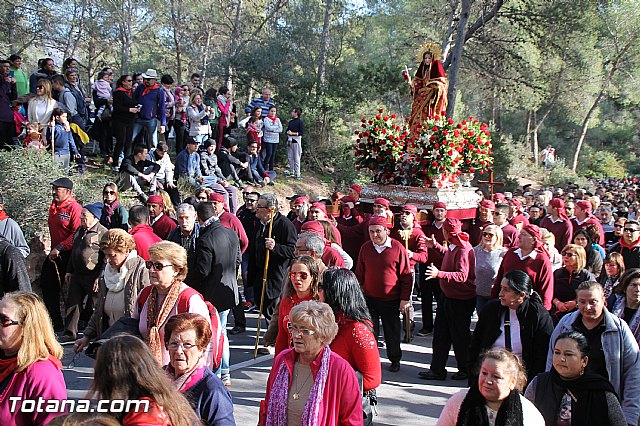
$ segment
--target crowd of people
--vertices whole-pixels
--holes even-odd
[[[301,108],[292,108],[289,122],[283,123],[277,115],[277,107],[268,88],[263,88],[261,96],[251,101],[244,109],[246,118],[238,120],[233,92],[226,86],[204,89],[201,74],[193,73],[188,82],[177,84],[170,74],[159,75],[155,69],[123,75],[116,79],[112,68],[106,67],[99,71],[93,84],[82,81],[78,60],[70,57],[65,60],[59,74],[52,58],[43,58],[38,61],[38,68],[29,76],[22,69],[22,58],[15,54],[0,63],[0,149],[21,146],[42,150],[50,149],[53,157],[67,171],[75,161],[78,173],[85,173],[85,146],[91,137],[96,141],[103,159],[122,180],[139,192],[139,184],[145,182],[155,188],[156,184],[172,190],[171,171],[152,171],[138,177],[131,166],[137,145],[147,146],[149,156],[158,151],[161,141],[175,140],[175,155],[188,150],[188,144],[194,144],[202,162],[197,164],[198,170],[184,169],[190,180],[203,180],[226,187],[229,179],[242,187],[242,181],[262,185],[272,182],[275,177],[274,164],[281,137],[286,140],[289,169],[284,173],[301,180],[300,166],[304,128]],[[240,125],[245,130],[249,148],[238,153],[236,140],[229,135]]]

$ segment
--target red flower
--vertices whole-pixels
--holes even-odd
[[[448,155],[451,156],[453,155],[453,150],[451,149],[448,150]]]
[[[444,130],[443,133],[444,136],[447,136],[449,134],[447,130]]]
[[[380,108],[378,109],[379,113],[385,112],[384,111],[384,109],[382,108]]]
[[[475,171],[475,168],[472,167],[468,170],[472,173],[476,172]]]
[[[429,142],[434,142],[436,139],[437,138],[433,135],[431,135],[429,139],[431,141]]]
[[[435,168],[436,166],[437,168],[438,164],[436,161],[432,161],[431,166]]]
[[[362,129],[363,128],[366,128],[367,127],[366,124],[362,123],[364,124],[361,124]]]
[[[368,124],[371,125],[373,124],[373,121],[372,120],[368,120]]]
[[[386,134],[386,130],[384,127],[381,132],[382,134]]]
[[[376,117],[377,120],[380,120],[381,119],[381,115],[379,114],[377,114]]]
[[[363,117],[361,120],[362,123],[365,123],[366,121],[365,117],[364,119]]]
[[[440,144],[436,143],[435,145],[435,149],[440,149]]]
[[[458,130],[454,130],[454,135],[455,137],[459,137],[460,136],[460,132]]]
[[[388,121],[389,120],[389,116],[385,116],[384,119],[384,121]]]
[[[391,118],[394,119],[397,117],[395,113],[391,115]]]
[[[449,124],[454,124],[454,120],[451,118],[449,118],[448,121]]]

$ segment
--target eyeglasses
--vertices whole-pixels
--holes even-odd
[[[174,265],[168,264],[166,265],[159,262],[154,262],[149,260],[145,262],[146,267],[147,269],[151,269],[153,268],[158,271],[162,271],[165,267],[171,267]]]
[[[303,328],[299,328],[293,325],[289,322],[287,325],[287,329],[292,336],[307,335],[311,335],[315,334],[315,331],[313,330]]]
[[[623,230],[624,232],[633,233],[640,231],[640,229],[628,228],[624,228]]]
[[[10,319],[10,318],[3,314],[0,314],[0,325],[4,328],[6,328],[14,325],[18,325],[20,324],[18,321]]]
[[[192,343],[178,342],[170,342],[168,345],[169,349],[174,350],[176,350],[181,347],[185,350],[189,350],[195,347],[197,347],[197,345]]]
[[[245,198],[245,202],[248,203],[254,203],[258,201],[257,199],[247,198]]]
[[[290,277],[293,281],[297,275],[300,279],[305,280],[309,277],[309,274],[306,272],[292,272],[290,273]]]
[[[133,80],[132,79],[129,79],[125,80],[125,82],[133,82]]]
[[[36,86],[36,89],[43,89],[43,86]]]
[[[563,252],[560,254],[564,257],[573,258],[573,257],[577,257],[576,253],[570,252]]]
[[[105,190],[104,192],[103,190],[103,195],[113,195],[117,193],[116,191],[111,191]]]
[[[482,232],[482,235],[485,237],[491,237],[495,236],[495,234],[488,232]]]

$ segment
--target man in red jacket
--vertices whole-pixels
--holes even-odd
[[[479,216],[474,222],[469,230],[470,242],[471,246],[475,246],[479,244],[482,238],[482,231],[484,227],[488,225],[493,223],[493,213],[495,209],[495,203],[490,200],[484,200],[480,203],[479,210]]]
[[[162,197],[159,195],[152,195],[148,197],[147,203],[147,207],[149,211],[150,221],[150,225],[152,228],[154,233],[164,240],[167,239],[168,235],[177,227],[177,222],[165,214],[164,209],[164,205]]]
[[[379,334],[379,322],[382,320],[387,351],[387,355],[391,363],[388,371],[395,372],[399,371],[402,352],[400,347],[401,325],[399,314],[407,310],[410,303],[412,277],[408,255],[402,244],[390,237],[387,218],[382,216],[372,216],[368,222],[370,241],[364,243],[361,247],[355,273],[362,287],[372,319],[376,339]]]
[[[143,258],[145,261],[150,260],[148,249],[155,243],[162,241],[162,239],[154,233],[152,228],[148,225],[149,219],[149,212],[146,206],[136,205],[129,210],[129,227],[132,229],[128,232],[134,238],[136,245],[136,250],[139,256]]]
[[[51,238],[51,244],[52,248],[42,267],[41,278],[41,284],[44,301],[56,331],[63,331],[64,327],[60,307],[60,300],[61,290],[73,246],[73,237],[77,229],[81,224],[81,217],[82,207],[72,195],[73,183],[69,178],[64,177],[51,182],[52,188],[53,201],[49,208],[48,225]]]
[[[475,307],[476,294],[475,281],[475,253],[469,241],[469,236],[461,230],[461,221],[450,218],[444,222],[444,235],[448,245],[447,249],[431,239],[427,238],[427,245],[436,248],[444,255],[441,270],[432,265],[426,268],[426,278],[439,278],[442,294],[438,305],[435,323],[433,342],[433,353],[430,370],[418,374],[421,378],[429,380],[446,380],[446,365],[450,348],[453,347],[459,372],[452,375],[452,380],[466,380],[468,376],[467,365],[467,358],[471,335],[470,330],[471,317]]]
[[[559,253],[561,252],[565,246],[571,242],[573,234],[573,227],[572,222],[569,218],[565,209],[565,202],[560,198],[554,198],[549,203],[548,208],[549,214],[541,220],[540,227],[548,230],[555,236],[555,246]]]

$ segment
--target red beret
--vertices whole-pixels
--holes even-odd
[[[301,197],[296,198],[293,203],[295,205],[300,204],[309,203],[309,199],[305,196],[301,196]]]
[[[449,234],[458,234],[462,232],[462,225],[461,221],[455,218],[447,218],[444,222],[444,228],[447,232]]]
[[[513,205],[519,208],[522,208],[523,206],[522,202],[518,199],[517,198],[513,198],[509,200],[509,204],[512,205]]]
[[[433,209],[436,209],[441,208],[446,210],[447,208],[446,204],[443,202],[438,201],[433,204]]]
[[[389,201],[384,198],[377,198],[374,200],[374,204],[377,204],[385,206],[388,210],[390,207],[390,205]]]
[[[373,226],[377,225],[379,226],[383,226],[387,228],[389,227],[388,221],[387,221],[386,217],[380,216],[371,216],[369,219],[368,226]]]
[[[411,204],[407,204],[403,206],[402,207],[402,211],[408,211],[415,215],[417,215],[418,211],[417,207],[415,205]]]
[[[355,201],[352,197],[348,196],[345,196],[340,199],[340,201],[344,204],[351,202],[349,203],[355,203]]]
[[[555,208],[559,209],[563,209],[565,208],[565,204],[563,199],[559,198],[552,198],[554,199],[550,200],[549,205]]]
[[[350,189],[352,189],[359,194],[361,193],[362,189],[362,187],[360,185],[356,184],[352,184],[351,186],[350,184]]]
[[[591,213],[592,209],[592,205],[589,201],[585,200],[580,200],[575,203],[576,207],[580,207],[583,210],[588,213]]]
[[[162,197],[159,195],[150,195],[147,200],[147,204],[151,204],[164,205]]]
[[[495,204],[493,201],[489,200],[484,200],[480,203],[480,207],[486,208],[490,210],[495,210]]]
[[[219,202],[224,203],[224,198],[221,194],[214,192],[209,195],[208,200],[210,202]]]
[[[304,223],[303,223],[301,227],[301,232],[310,232],[318,235],[324,238],[325,236],[324,229],[320,222],[318,221],[308,221]]]
[[[324,202],[314,202],[311,207],[324,212],[326,216],[327,214],[328,216],[326,205]]]
[[[494,193],[493,198],[496,200],[502,200],[500,201],[506,200],[506,197],[504,193]]]

